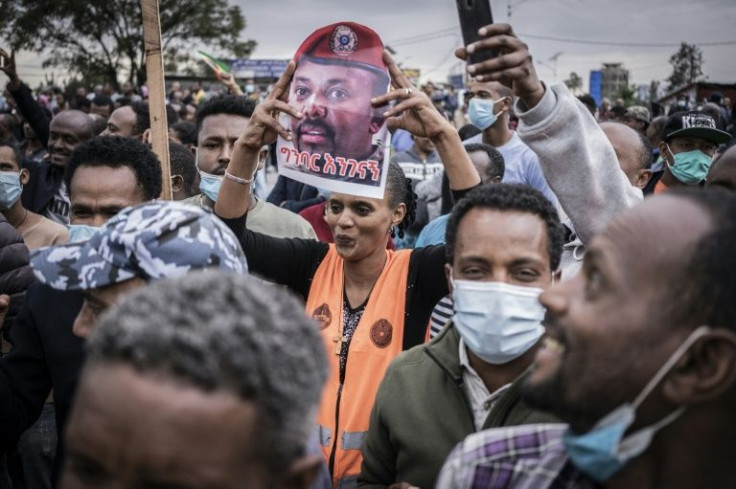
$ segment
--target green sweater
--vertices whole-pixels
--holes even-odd
[[[386,487],[396,482],[406,482],[424,489],[432,489],[443,464],[453,448],[467,436],[475,432],[473,413],[464,387],[458,355],[460,334],[449,324],[434,340],[427,344],[417,346],[401,354],[390,365],[378,391],[370,418],[370,427],[362,449],[364,460],[358,482],[360,488]],[[525,424],[560,422],[555,417],[529,408],[520,398],[520,385],[526,375],[522,375],[497,399],[482,429]]]

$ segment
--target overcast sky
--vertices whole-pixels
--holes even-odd
[[[537,61],[537,71],[544,80],[553,81],[554,62],[548,59],[559,52],[557,64],[557,80],[562,81],[574,70],[587,82],[590,70],[599,68],[603,62],[622,62],[631,71],[630,83],[647,84],[653,79],[665,79],[671,71],[668,60],[681,41],[700,43],[733,42],[729,45],[704,46],[704,71],[710,81],[732,83],[736,81],[736,39],[736,0],[512,0],[512,23],[517,33],[598,42],[650,43],[673,44],[665,47],[637,47],[585,44],[542,40],[522,36]],[[453,0],[230,0],[241,7],[248,23],[242,37],[259,42],[253,58],[290,58],[303,39],[318,27],[343,20],[360,22],[375,29],[386,43],[397,49],[397,59],[404,67],[421,69],[424,80],[444,81],[449,72],[458,72],[463,68],[451,52],[461,41],[455,5]],[[23,52],[19,58],[20,70],[32,83],[41,72],[38,56]],[[508,0],[491,0],[496,21],[506,21]],[[422,42],[405,42],[423,35]]]
[[[694,42],[713,42],[734,41],[731,45],[703,47],[705,63],[704,71],[711,81],[736,82],[736,22],[736,0],[512,0],[512,23],[517,33],[593,41],[612,41],[634,43],[661,43],[678,45],[681,41]],[[462,69],[457,59],[451,54],[455,46],[462,44],[454,0],[236,0],[244,12],[248,25],[244,33],[245,37],[257,40],[259,44],[253,58],[290,57],[303,39],[317,27],[341,20],[353,20],[375,28],[386,44],[395,45],[398,60],[406,67],[419,68],[430,79],[444,80],[449,71]],[[648,83],[653,79],[667,78],[671,70],[668,60],[678,47],[649,48],[575,44],[524,38],[536,60],[538,72],[543,79],[553,81],[553,63],[548,58],[559,52],[557,75],[559,80],[566,79],[571,71],[575,71],[587,81],[590,70],[599,68],[602,62],[622,62],[630,69],[632,83]],[[508,0],[491,0],[495,21],[506,21]],[[401,40],[440,31],[437,38],[409,44],[400,44]]]

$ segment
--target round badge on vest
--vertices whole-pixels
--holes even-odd
[[[332,318],[332,314],[329,307],[325,302],[322,305],[316,308],[312,314],[312,319],[316,320],[320,325],[320,329],[323,330],[327,328],[331,323]]]
[[[378,348],[385,348],[391,343],[392,337],[393,327],[390,322],[384,319],[380,319],[373,324],[371,328],[370,335],[372,341]]]

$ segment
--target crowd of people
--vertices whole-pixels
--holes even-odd
[[[293,60],[268,93],[243,94],[232,75],[223,74],[218,91],[174,83],[167,94],[170,161],[161,162],[150,146],[150,117],[145,87],[103,85],[66,94],[61,89],[33,93],[16,68],[13,53],[0,50],[7,82],[0,115],[0,488],[392,488],[730,488],[736,484],[730,470],[736,379],[736,141],[730,101],[717,92],[704,101],[682,101],[653,119],[651,107],[601,104],[538,78],[527,46],[506,23],[481,28],[481,40],[455,52],[460,61],[481,50],[496,50],[500,55],[467,67],[469,83],[461,90],[429,84],[417,90],[385,51],[391,89],[370,97],[371,118],[379,111],[393,136],[383,198],[368,198],[314,187],[280,175],[270,192],[265,178],[277,139],[293,140],[291,128],[339,113],[328,97],[308,97],[298,106],[285,102],[297,69]],[[170,167],[173,201],[162,200],[162,163]],[[309,61],[327,70],[333,61],[313,53]],[[350,67],[355,73],[374,68],[363,63]]]

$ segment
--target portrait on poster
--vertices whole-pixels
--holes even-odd
[[[382,115],[386,107],[376,108],[371,105],[371,98],[387,93],[390,82],[387,68],[383,60],[383,45],[377,34],[367,27],[351,22],[344,22],[319,29],[306,39],[295,55],[296,67],[288,94],[288,103],[303,113],[303,118],[297,119],[282,113],[279,121],[292,135],[291,142],[280,137],[277,144],[277,156],[280,174],[298,181],[330,191],[382,199],[389,160],[390,135]]]

